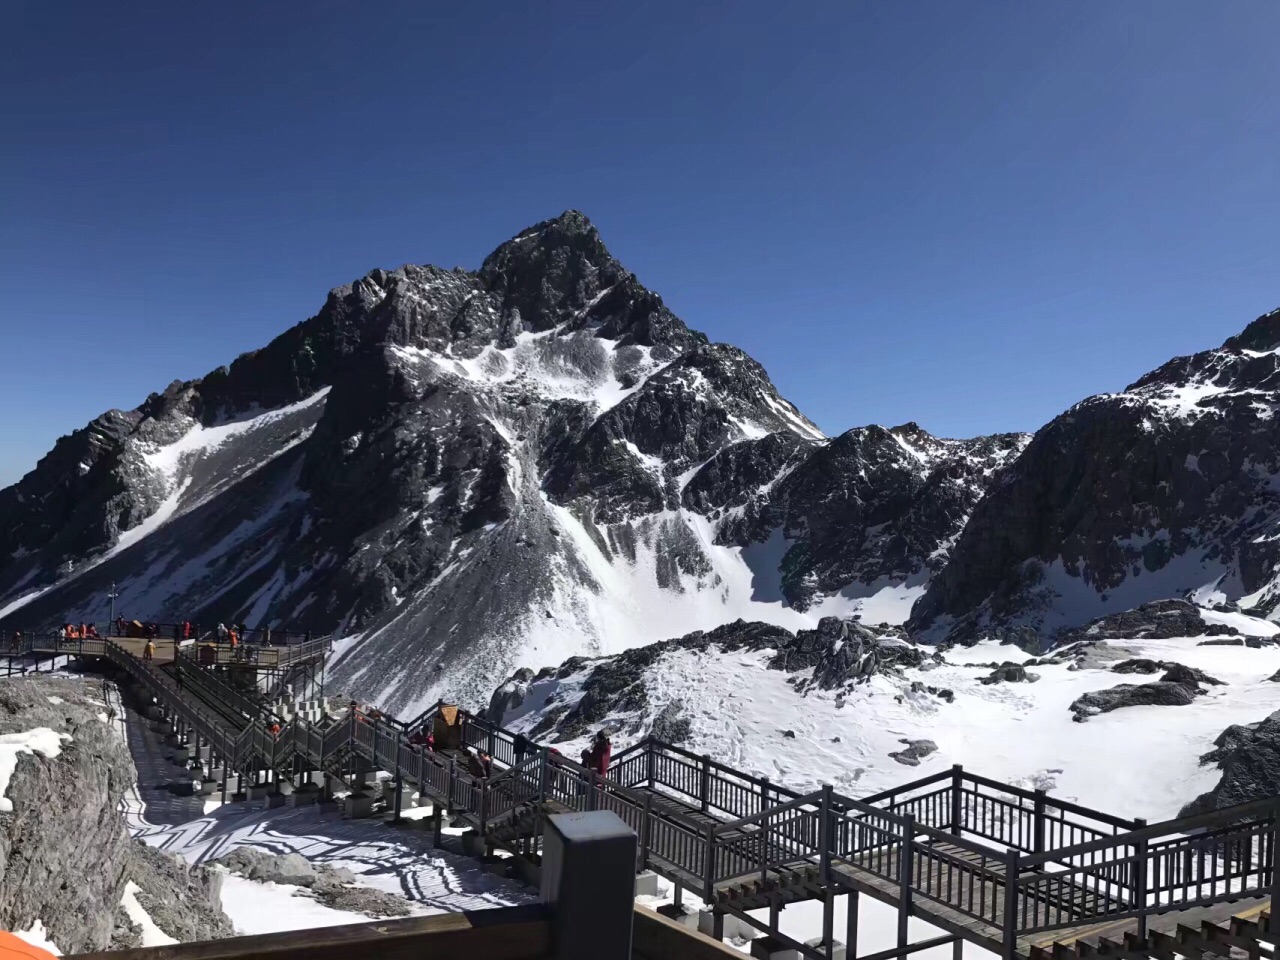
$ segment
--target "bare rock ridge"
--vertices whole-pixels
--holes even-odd
[[[1027,628],[1044,635],[1147,602],[1193,593],[1206,600],[1225,599],[1269,615],[1280,602],[1279,560],[1280,492],[1273,480],[1280,468],[1280,421],[1273,417],[1280,399],[1280,311],[1272,311],[1216,349],[1172,360],[1119,392],[1085,399],[1041,429],[974,511],[952,551],[951,559],[912,611],[911,627],[938,637],[965,639],[986,633]]]
[[[857,427],[829,439],[782,396],[752,357],[692,330],[608,252],[594,224],[572,210],[516,234],[473,271],[410,265],[372,272],[331,292],[319,312],[258,350],[191,382],[175,382],[130,412],[111,411],[57,444],[29,475],[0,493],[0,630],[105,617],[108,587],[119,585],[118,608],[129,617],[286,627],[345,638],[332,676],[345,691],[406,713],[444,696],[478,702],[519,666],[608,654],[744,619],[772,623],[795,634],[830,616],[907,625],[913,638],[964,643],[989,634],[1038,650],[1066,631],[1150,602],[1186,598],[1270,613],[1280,604],[1280,444],[1273,412],[1280,394],[1280,311],[1260,318],[1220,348],[1170,362],[1119,393],[1085,399],[1038,432],[946,441],[914,425]]]
[[[127,883],[136,884],[138,901],[165,933],[183,940],[203,940],[232,935],[231,923],[220,910],[218,877],[130,839],[118,805],[137,775],[123,739],[111,730],[94,685],[77,679],[35,678],[0,684],[0,734],[19,735],[32,746],[17,754],[17,764],[4,792],[8,802],[0,813],[0,928],[28,931],[38,920],[64,953],[88,952],[138,944],[137,932],[121,905]]]

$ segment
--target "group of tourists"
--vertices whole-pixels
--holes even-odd
[[[99,635],[94,624],[78,624],[66,623],[63,628],[62,633],[64,639],[84,639],[89,638],[98,639]]]

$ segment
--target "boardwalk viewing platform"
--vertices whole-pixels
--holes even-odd
[[[975,944],[1011,960],[1108,957],[1241,956],[1262,960],[1275,957],[1271,905],[1280,882],[1280,797],[1150,825],[988,779],[958,767],[869,797],[849,797],[829,787],[804,794],[650,737],[618,752],[607,777],[466,710],[442,702],[406,721],[332,700],[308,714],[277,711],[260,686],[236,685],[244,654],[221,649],[203,664],[197,651],[157,641],[157,658],[147,662],[134,639],[26,639],[11,656],[71,656],[105,664],[130,680],[200,767],[204,784],[230,798],[258,790],[284,802],[312,802],[337,788],[360,792],[381,771],[391,778],[392,813],[398,818],[406,795],[416,791],[431,807],[437,842],[445,819],[470,828],[468,844],[479,855],[503,847],[536,875],[545,849],[548,817],[574,812],[610,810],[635,833],[635,871],[652,871],[674,884],[677,914],[686,895],[701,900],[712,937],[723,938],[726,917],[762,931],[753,956],[793,954],[819,960],[857,955],[860,897],[868,896],[898,911],[898,946],[859,959],[887,960],[941,945]],[[822,905],[824,931],[816,941],[798,942],[780,930],[780,911],[804,900]],[[270,671],[324,659],[328,639],[279,647]],[[924,942],[909,942],[907,920],[915,916],[943,932]],[[494,764],[485,777],[468,770],[469,747],[491,755]],[[846,897],[848,921],[838,940],[834,920],[836,897]]]

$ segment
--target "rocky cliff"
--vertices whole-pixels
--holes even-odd
[[[1261,317],[1219,348],[1170,361],[1118,393],[1095,396],[1078,404],[1041,429],[974,510],[947,563],[912,612],[911,627],[935,638],[964,639],[1026,627],[1042,636],[1150,601],[1190,595],[1200,602],[1231,601],[1259,613],[1271,614],[1280,602],[1280,422],[1274,415],[1280,400],[1280,310]]]
[[[13,764],[0,801],[0,929],[29,930],[38,920],[64,953],[86,952],[139,943],[138,932],[121,906],[127,883],[137,884],[138,898],[162,930],[178,939],[209,939],[232,934],[231,924],[218,908],[216,877],[201,868],[188,867],[129,838],[118,804],[137,777],[123,739],[110,728],[97,684],[62,678],[23,678],[0,681],[0,768]]]

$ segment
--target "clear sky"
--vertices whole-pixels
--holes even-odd
[[[174,379],[199,376],[317,311],[329,288],[403,261],[476,267],[488,251],[529,224],[575,207],[595,220],[612,251],[692,326],[745,349],[765,365],[782,391],[831,434],[861,423],[914,421],[943,436],[1037,427],[1086,394],[1119,388],[1170,357],[1216,344],[1280,302],[1280,69],[1280,3],[1185,0],[722,2],[387,2],[51,3],[8,0],[0,21],[0,483],[19,478],[56,439],[110,407],[130,408]]]

